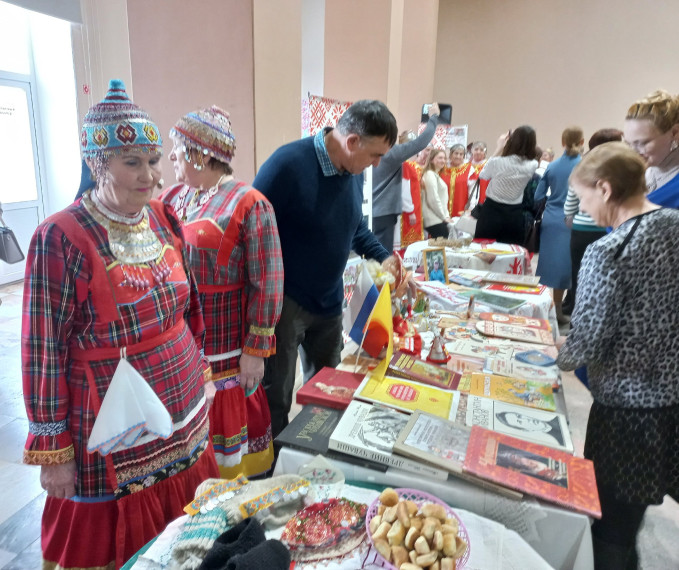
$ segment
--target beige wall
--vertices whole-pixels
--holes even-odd
[[[230,113],[237,144],[236,155],[233,162],[236,177],[250,182],[254,176],[254,76],[252,22],[252,3],[244,0],[202,0],[198,2],[187,2],[183,0],[146,0],[127,2],[132,76],[135,102],[147,110],[160,127],[164,139],[165,155],[163,162],[163,170],[166,186],[174,181],[174,174],[167,156],[170,149],[169,130],[180,116],[195,109],[216,104]]]
[[[400,131],[411,129],[415,130],[419,123],[419,118],[422,104],[432,102],[434,98],[435,59],[436,55],[439,0],[405,0],[404,7],[401,63],[400,94],[398,105],[394,111],[398,121]]]
[[[453,104],[454,123],[470,123],[470,140],[486,139],[490,151],[502,131],[527,122],[536,128],[539,144],[561,150],[560,138],[563,128],[574,123],[584,128],[586,140],[597,129],[605,127],[621,127],[627,107],[635,100],[660,87],[679,93],[679,76],[677,64],[677,30],[679,26],[679,5],[674,0],[596,0],[573,0],[566,2],[551,0],[514,0],[500,3],[492,0],[440,0],[434,97]]]
[[[299,139],[301,131],[301,98],[302,64],[301,54],[302,36],[302,0],[253,0],[253,27],[254,59],[257,63],[254,70],[254,103],[255,115],[256,159],[257,169],[279,145]]]
[[[438,0],[326,0],[324,95],[341,100],[379,99],[387,103],[397,119],[400,130],[417,127],[421,104],[432,101],[435,67]]]
[[[386,101],[389,63],[390,13],[390,0],[326,0],[325,25],[325,67],[324,96],[351,102],[360,99],[378,99]]]

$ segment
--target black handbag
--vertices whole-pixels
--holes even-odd
[[[17,263],[24,260],[24,255],[21,249],[14,233],[10,228],[6,226],[0,212],[0,260],[1,260],[9,264]]]
[[[478,202],[470,212],[470,215],[474,218],[478,220],[482,209],[482,204],[479,203],[478,200],[480,196],[480,178],[477,179],[470,195],[467,203],[464,210],[467,210],[469,205],[472,201],[475,194]]]

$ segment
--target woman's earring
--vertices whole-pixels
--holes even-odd
[[[670,151],[674,151],[675,150],[679,147],[679,143],[675,140],[673,140],[670,147]]]

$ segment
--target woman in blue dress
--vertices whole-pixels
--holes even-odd
[[[574,167],[579,163],[584,143],[583,131],[578,127],[569,127],[562,132],[563,155],[548,165],[535,193],[535,201],[543,199],[547,196],[547,192],[551,187],[551,192],[547,200],[541,227],[539,256],[536,274],[540,276],[541,283],[552,288],[558,323],[567,323],[569,319],[562,313],[562,302],[564,293],[571,285],[571,270],[570,247],[571,231],[564,220],[564,205],[568,192],[568,179]]]

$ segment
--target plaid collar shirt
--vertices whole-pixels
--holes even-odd
[[[314,145],[317,157],[323,173],[327,177],[337,175],[344,175],[349,173],[345,171],[339,171],[333,164],[330,159],[325,142],[324,137],[328,132],[332,130],[332,127],[325,127],[314,136]]]

